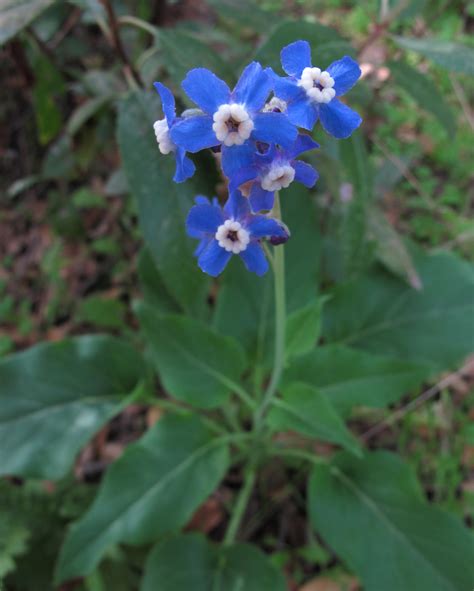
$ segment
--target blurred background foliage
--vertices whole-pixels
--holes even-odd
[[[428,251],[449,250],[472,262],[474,256],[473,187],[474,2],[415,0],[369,0],[363,3],[346,0],[147,0],[103,2],[96,0],[0,0],[0,328],[0,356],[45,340],[103,330],[133,337],[136,326],[129,304],[139,294],[138,279],[150,275],[149,254],[138,257],[142,241],[137,206],[130,194],[116,139],[117,106],[129,89],[149,88],[155,79],[166,81],[186,106],[179,84],[189,68],[205,65],[232,84],[243,64],[254,58],[279,70],[279,48],[297,38],[307,39],[323,67],[346,53],[358,57],[364,77],[350,97],[365,119],[362,131],[342,145],[317,130],[315,137],[325,149],[309,157],[321,173],[316,201],[323,238],[311,237],[311,250],[303,255],[321,258],[320,284],[346,281],[362,274],[375,259],[417,291],[424,285],[416,261],[419,246]],[[416,469],[429,497],[468,520],[474,506],[474,432],[471,421],[473,366],[436,393],[436,399],[401,418],[395,430],[370,435],[372,446],[398,450]],[[22,486],[12,496],[10,487],[0,486],[0,503],[11,517],[0,522],[0,580],[7,575],[6,590],[49,590],[51,573],[65,524],[82,514],[94,494],[86,483],[95,483],[118,450],[109,444],[78,470],[87,470],[54,486],[38,482]],[[310,572],[338,581],[336,589],[357,589],[357,583],[315,538],[312,546],[279,549],[272,558],[281,566],[290,565],[295,586],[303,582]],[[76,588],[90,591],[135,589],[145,553],[131,548],[125,560],[122,548],[115,547],[99,570]],[[137,432],[136,425],[152,419],[139,407],[115,423],[120,448]],[[199,183],[208,195],[221,181],[213,171]],[[152,97],[146,107],[160,117],[158,98]],[[385,418],[385,409],[371,409],[371,421]],[[225,301],[217,312],[217,322],[226,323]],[[210,156],[201,157],[212,168]],[[156,186],[156,199],[164,187]]]

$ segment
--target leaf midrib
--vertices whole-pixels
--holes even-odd
[[[331,473],[337,478],[359,498],[382,522],[386,524],[387,528],[392,531],[394,535],[406,543],[430,568],[432,572],[434,572],[438,579],[448,583],[448,588],[456,591],[451,581],[441,572],[437,570],[435,565],[427,558],[402,530],[399,529],[389,518],[373,498],[372,498],[352,480],[337,467]]]

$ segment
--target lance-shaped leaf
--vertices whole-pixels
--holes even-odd
[[[470,74],[474,74],[474,49],[465,45],[458,43],[435,39],[420,39],[403,37],[394,35],[393,38],[397,44],[405,49],[417,52],[423,55],[437,64],[449,70],[462,73]]]
[[[52,4],[56,0],[0,0],[0,45],[2,45],[26,27],[37,17]]]
[[[293,430],[306,436],[338,444],[355,454],[360,456],[360,449],[357,441],[346,427],[343,421],[327,397],[316,389],[306,384],[300,383],[293,383],[284,389],[283,397],[274,399],[273,404],[267,419],[268,423],[276,430]]]
[[[238,343],[232,338],[219,335],[202,323],[194,319],[176,315],[158,315],[148,304],[139,304],[136,308],[143,332],[149,343],[153,361],[158,371],[164,386],[171,395],[177,398],[200,408],[212,408],[224,402],[238,381],[246,366],[245,355]]]
[[[218,547],[210,544],[201,534],[190,534],[175,537],[156,545],[149,555],[145,568],[145,574],[140,591],[211,591],[238,591],[283,591],[287,588],[283,577],[259,549],[249,544],[240,544]]]
[[[11,474],[30,477],[56,479],[61,477],[68,471],[78,451],[106,421],[119,411],[121,399],[132,391],[144,374],[144,365],[140,355],[123,340],[107,336],[86,336],[55,343],[42,344],[4,359],[0,363],[0,474]]]
[[[229,458],[226,440],[222,438],[215,438],[196,416],[179,416],[169,415],[162,419],[136,443],[128,447],[122,457],[114,463],[106,474],[94,503],[81,520],[72,527],[60,554],[57,576],[59,582],[90,573],[98,563],[109,545],[121,542],[136,545],[152,542],[164,533],[178,530],[191,516],[195,510],[216,487],[228,468]]]
[[[423,288],[417,291],[383,272],[374,272],[368,276],[336,289],[333,296],[324,309],[324,335],[329,342],[336,342],[366,349],[378,354],[387,354],[411,360],[422,360],[434,363],[441,369],[458,362],[466,355],[474,350],[474,267],[450,253],[440,253],[435,255],[415,255],[414,260]]]
[[[428,364],[414,363],[386,356],[377,355],[344,346],[327,345],[294,359],[284,373],[284,383],[289,384],[298,381],[311,385],[327,396],[338,412],[344,415],[349,414],[354,406],[364,406],[380,408],[398,400],[404,395],[420,385],[433,371],[433,367]]]
[[[339,454],[333,466],[316,466],[309,482],[308,501],[311,522],[317,531],[347,565],[359,575],[366,591],[396,591],[412,589],[419,591],[470,591],[474,581],[474,537],[457,518],[427,503],[424,499],[413,470],[395,455],[385,452],[375,452],[359,460],[346,453]]]

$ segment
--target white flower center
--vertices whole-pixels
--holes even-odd
[[[227,146],[237,145],[241,145],[249,138],[254,127],[254,124],[247,111],[242,105],[236,104],[225,104],[220,106],[213,116],[214,122],[212,126],[218,140]]]
[[[232,220],[226,220],[223,224],[218,227],[214,238],[217,240],[220,247],[224,248],[227,252],[231,252],[237,254],[245,250],[250,241],[250,234],[238,221]]]
[[[162,119],[155,122],[153,126],[158,144],[159,149],[162,154],[168,154],[176,150],[176,146],[170,137],[168,125],[166,119]]]
[[[270,101],[266,103],[263,109],[263,112],[285,112],[287,109],[287,103],[281,99],[280,99],[276,97],[272,97]]]
[[[334,79],[330,75],[327,71],[323,71],[319,68],[309,67],[305,67],[301,75],[301,78],[298,84],[305,90],[307,95],[313,102],[320,103],[328,103],[335,97],[336,93],[333,87],[335,83]]]
[[[271,168],[261,179],[261,185],[264,190],[269,191],[277,191],[283,188],[287,188],[295,178],[295,171],[293,167],[288,164],[278,165]]]

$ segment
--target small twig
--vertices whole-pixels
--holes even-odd
[[[381,10],[381,17],[380,22],[375,24],[373,31],[359,49],[359,54],[361,54],[370,46],[386,33],[392,23],[409,5],[409,0],[401,0],[392,11],[385,12],[382,5]]]
[[[111,0],[100,0],[106,12],[109,23],[111,38],[110,40],[111,44],[117,52],[125,70],[126,78],[131,77],[139,87],[143,87],[143,82],[140,75],[131,62],[127,54],[120,38],[118,22],[112,5]]]
[[[428,389],[412,401],[407,404],[393,413],[385,419],[372,427],[367,431],[361,435],[361,439],[366,442],[373,437],[383,431],[388,427],[402,418],[408,413],[418,408],[427,401],[444,389],[450,386],[466,373],[466,370],[472,366],[474,361],[471,359],[459,370],[450,374]]]
[[[49,47],[53,50],[60,44],[73,28],[77,25],[80,20],[81,16],[81,12],[80,8],[75,8],[71,13],[65,21],[61,28],[59,29],[49,43]]]
[[[454,91],[462,109],[464,115],[470,127],[474,132],[474,115],[471,110],[462,87],[459,83],[454,74],[450,73],[449,75],[451,83],[453,87]]]

